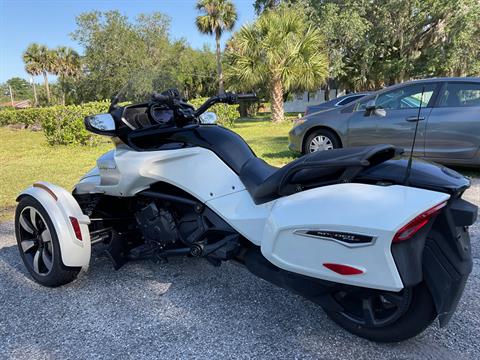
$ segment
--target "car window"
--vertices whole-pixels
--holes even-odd
[[[344,99],[337,103],[338,106],[342,106],[352,102],[364,96],[365,95],[353,95]]]
[[[447,83],[441,93],[440,97],[439,106],[442,107],[465,107],[480,106],[480,83],[458,83]]]
[[[421,106],[423,107],[427,107],[433,95],[436,84],[415,84],[413,85],[406,86],[390,91],[384,92],[378,95],[375,102],[377,106],[386,109],[396,110],[400,109],[417,108]],[[423,93],[423,99],[422,96],[422,91]]]

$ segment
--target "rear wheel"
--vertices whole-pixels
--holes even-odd
[[[330,150],[334,149],[341,148],[341,143],[336,134],[328,129],[319,129],[313,131],[307,138],[304,144],[303,149],[303,153],[306,154],[312,153],[317,151]]]
[[[422,283],[412,288],[407,288],[398,293],[368,289],[356,288],[346,291],[339,291],[333,294],[335,301],[345,309],[341,312],[326,311],[327,315],[334,321],[349,332],[372,341],[383,342],[398,342],[415,336],[423,331],[432,323],[436,316],[434,304],[426,285]]]
[[[17,242],[21,257],[27,269],[35,281],[45,286],[54,287],[68,283],[74,280],[82,268],[76,267],[67,267],[62,263],[60,247],[56,231],[48,214],[43,207],[37,200],[30,196],[25,196],[20,201],[16,209],[15,222],[15,229]]]

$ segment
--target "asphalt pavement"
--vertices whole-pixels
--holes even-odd
[[[440,329],[436,323],[416,338],[397,344],[376,344],[349,334],[330,321],[319,307],[302,298],[257,278],[239,266],[229,263],[217,268],[200,259],[175,259],[162,265],[147,261],[130,263],[115,272],[108,260],[101,257],[92,258],[90,269],[71,284],[55,289],[45,288],[32,281],[21,262],[16,246],[11,222],[0,224],[0,359],[101,359],[105,358],[126,359],[140,358],[171,359],[221,359],[228,358],[251,359],[444,359],[480,359],[480,220],[471,228],[474,259],[474,267],[457,311],[448,327]],[[466,196],[471,201],[480,206],[480,178]]]

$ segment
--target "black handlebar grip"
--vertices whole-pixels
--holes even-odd
[[[238,94],[236,95],[239,101],[240,100],[258,100],[258,98],[256,94],[255,93],[251,93],[249,94]]]

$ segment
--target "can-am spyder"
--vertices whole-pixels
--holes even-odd
[[[113,101],[108,113],[85,118],[86,128],[92,132],[112,137],[117,147],[98,158],[96,167],[82,178],[71,193],[61,187],[45,182],[35,183],[19,195],[15,221],[16,235],[21,256],[32,277],[43,286],[57,286],[71,282],[89,264],[92,245],[103,246],[117,270],[128,260],[151,258],[162,259],[180,255],[205,258],[214,265],[229,260],[237,261],[258,277],[302,295],[322,306],[331,319],[350,332],[373,341],[400,341],[419,334],[438,317],[441,326],[446,325],[454,313],[472,266],[468,227],[476,220],[477,208],[460,197],[471,183],[460,174],[439,165],[414,160],[408,172],[408,161],[398,156],[401,151],[389,145],[343,149],[311,153],[278,169],[259,159],[239,135],[214,123],[215,115],[205,111],[215,103],[234,104],[250,95],[226,94],[212,97],[197,109],[182,100],[176,91],[171,90],[160,94],[154,94],[149,102],[125,106],[118,106],[118,98]]]

